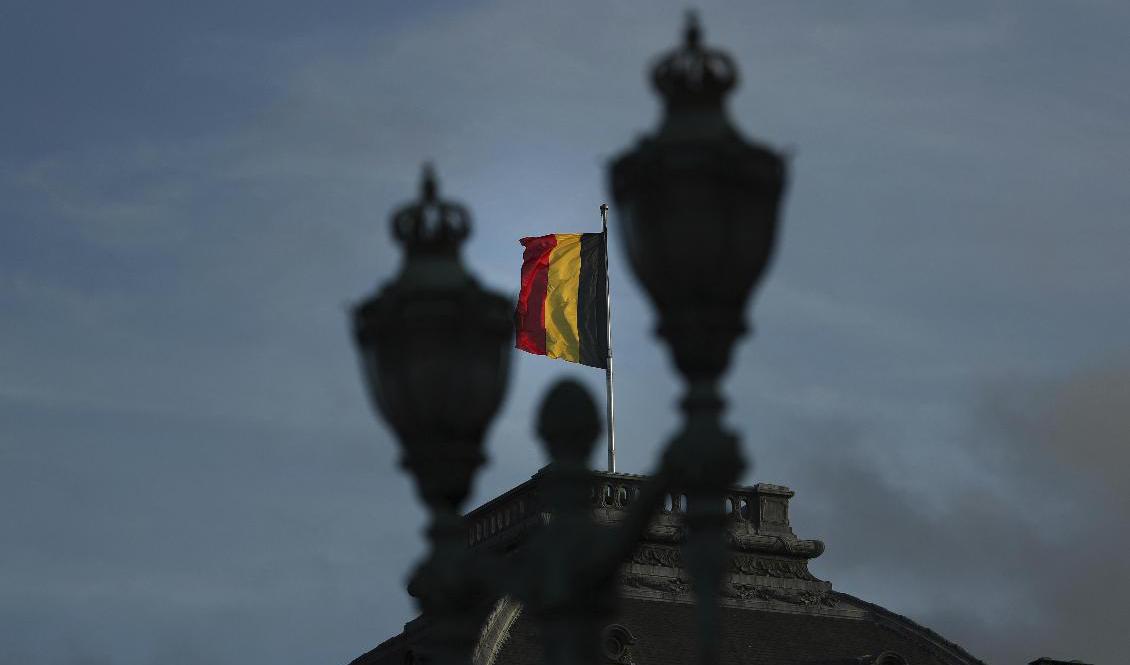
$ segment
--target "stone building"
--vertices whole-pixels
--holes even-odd
[[[789,521],[789,503],[794,493],[786,487],[761,483],[750,487],[735,487],[726,500],[731,550],[728,576],[722,587],[721,656],[724,665],[968,665],[985,663],[930,629],[865,600],[834,590],[831,583],[812,576],[807,563],[824,552],[822,541],[797,537]],[[630,559],[619,572],[619,614],[606,625],[601,649],[605,663],[620,665],[672,665],[696,662],[693,597],[681,559],[683,495],[668,496]],[[540,473],[467,514],[467,543],[470,548],[486,549],[503,556],[516,551],[549,519],[538,490],[544,476]],[[535,665],[543,662],[537,626],[515,601],[497,600],[482,629],[473,665]],[[638,494],[644,476],[593,472],[591,493],[592,515],[598,525],[614,525],[626,517],[625,509]],[[404,630],[353,661],[352,665],[412,665],[415,647],[430,628],[426,614],[406,623]],[[1039,665],[1063,662],[1041,659]]]

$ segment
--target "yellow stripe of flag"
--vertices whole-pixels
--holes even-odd
[[[544,314],[546,337],[546,356],[574,362],[580,361],[580,345],[578,327],[578,298],[581,264],[581,234],[556,234],[557,242],[551,254],[548,269],[548,280]]]

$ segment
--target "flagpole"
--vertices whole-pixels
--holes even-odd
[[[607,204],[601,203],[600,210],[602,221],[602,230],[604,249],[606,281],[607,335],[606,379],[607,397],[607,412],[608,472],[616,473],[614,414],[613,371],[612,350],[610,284],[608,274],[608,241],[607,218],[608,208]]]

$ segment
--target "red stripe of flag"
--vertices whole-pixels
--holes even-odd
[[[516,348],[535,354],[546,355],[546,335],[544,319],[550,257],[557,242],[556,234],[537,237],[521,238],[520,243],[524,246],[523,263],[521,271],[521,288],[515,315],[516,319]]]

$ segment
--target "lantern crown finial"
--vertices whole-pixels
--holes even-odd
[[[434,167],[431,162],[425,162],[422,168],[421,181],[421,200],[427,202],[435,202],[438,196],[438,185]]]
[[[685,45],[690,48],[699,48],[701,41],[701,27],[697,11],[692,9],[688,9],[685,14],[686,24],[684,30]]]
[[[731,57],[723,51],[703,47],[702,30],[697,12],[689,10],[686,15],[683,45],[663,56],[657,63],[653,71],[653,83],[670,105],[715,105],[737,84],[737,69]]]
[[[432,163],[425,163],[422,168],[419,200],[397,210],[392,217],[392,232],[395,239],[405,246],[408,253],[454,253],[470,233],[471,215],[465,207],[457,203],[442,200],[439,195],[438,180]]]

